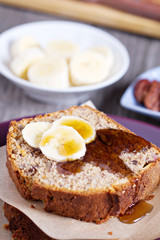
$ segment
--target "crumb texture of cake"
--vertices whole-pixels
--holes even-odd
[[[103,113],[87,106],[80,106],[57,112],[18,121],[11,122],[7,138],[7,166],[10,174],[18,190],[25,199],[37,199],[43,201],[45,210],[64,216],[90,222],[100,223],[107,220],[111,216],[117,216],[123,213],[133,204],[146,197],[156,188],[160,180],[160,149],[149,142],[131,132],[127,129],[113,120]],[[48,122],[52,123],[64,116],[73,116],[81,118],[89,122],[96,129],[96,139],[87,145],[87,150],[85,156],[80,159],[73,162],[64,162],[60,163],[47,159],[39,149],[30,146],[23,140],[22,131],[28,123],[37,122]]]

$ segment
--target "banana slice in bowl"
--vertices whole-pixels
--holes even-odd
[[[114,57],[113,52],[110,47],[106,46],[96,46],[98,47],[94,47],[90,49],[90,51],[94,51],[100,54],[105,57],[107,61],[107,65],[109,68],[113,67],[114,61]]]
[[[39,47],[39,44],[37,40],[31,36],[29,35],[25,35],[27,36],[23,36],[14,41],[11,45],[10,52],[12,58],[13,58],[17,56],[26,50],[33,47]]]
[[[25,51],[21,53],[12,60],[10,66],[11,70],[15,73],[15,75],[24,79],[27,79],[27,73],[29,66],[38,60],[43,58],[45,56],[43,52],[40,48],[36,47],[32,47],[34,48],[30,48]]]
[[[64,58],[68,61],[76,54],[81,51],[80,50],[80,49],[78,45],[70,41],[66,41],[58,40],[60,41],[56,40],[58,41],[50,41],[47,45],[46,49],[46,53],[50,56],[59,56]]]
[[[73,86],[77,86],[88,85],[98,83],[103,81],[106,80],[109,75],[110,71],[110,67],[108,66],[106,58],[101,54],[95,51],[91,51],[89,50],[75,56],[71,59],[70,66],[71,84],[72,82]]]
[[[29,67],[27,74],[28,78],[29,81],[38,85],[39,86],[45,86],[49,87],[53,89],[63,89],[69,87],[69,80],[68,67],[66,62],[63,58],[59,57],[46,57],[42,59],[38,61],[37,61]]]

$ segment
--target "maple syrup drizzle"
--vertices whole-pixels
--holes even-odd
[[[153,208],[153,206],[145,201],[141,200],[143,201],[140,201],[136,204],[127,210],[124,215],[123,215],[119,217],[119,220],[124,223],[129,224],[135,223],[140,220],[151,212]]]
[[[87,149],[85,156],[79,160],[63,162],[61,163],[57,163],[57,169],[60,173],[67,174],[74,174],[80,172],[82,168],[85,163],[90,163],[101,168],[101,170],[107,170],[112,173],[120,173],[123,177],[132,173],[132,172],[124,163],[120,157],[121,153],[124,152],[130,153],[131,152],[138,152],[146,148],[150,148],[151,144],[143,138],[133,134],[121,130],[113,129],[102,129],[96,131],[96,139],[90,143],[86,145]]]

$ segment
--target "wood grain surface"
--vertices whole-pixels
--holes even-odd
[[[128,71],[126,75],[120,81],[113,85],[107,88],[98,95],[95,95],[93,98],[94,103],[98,108],[106,113],[119,115],[144,121],[151,123],[155,125],[160,126],[160,121],[146,116],[141,115],[125,109],[120,106],[120,99],[125,90],[135,77],[144,71],[156,66],[160,65],[160,42],[159,40],[122,32],[108,29],[106,28],[98,27],[110,33],[121,41],[125,45],[128,50],[130,57],[130,66]],[[0,74],[0,122],[11,119],[18,118],[18,117],[32,115],[40,113],[50,112],[66,108],[66,105],[52,104],[41,103],[37,101],[33,100],[25,95],[22,90],[17,87],[11,83],[5,78]],[[0,5],[0,33],[10,28],[20,24],[44,20],[50,20],[65,19],[30,11],[17,9],[12,7],[8,7]]]
[[[107,5],[100,4],[96,4],[92,2],[88,3],[87,1],[67,0],[36,0],[32,1],[20,0],[0,0],[0,4],[1,3],[26,9],[34,10],[44,12],[61,16],[65,16],[71,18],[69,19],[74,19],[86,22],[93,24],[98,24],[102,26],[109,27],[117,29],[151,37],[160,38],[160,21],[158,21],[147,18],[142,17],[112,8]],[[149,12],[152,12],[151,8]],[[155,9],[158,10],[158,7]],[[142,6],[139,7],[142,8]]]
[[[121,0],[82,0],[78,0],[81,1],[102,4],[105,6],[109,6],[134,14],[146,17],[155,19],[160,20],[160,0]]]

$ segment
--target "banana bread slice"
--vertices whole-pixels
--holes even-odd
[[[26,215],[16,208],[6,203],[4,203],[4,214],[6,218],[7,218],[9,223],[6,227],[7,229],[11,231],[13,240],[53,240],[53,238],[51,238],[48,236],[37,227]]]
[[[71,108],[66,110],[26,119],[11,122],[7,137],[7,165],[10,175],[22,197],[29,199],[42,200],[44,203],[44,210],[83,221],[100,223],[106,221],[112,216],[118,216],[123,213],[132,205],[142,199],[145,199],[158,186],[160,179],[160,149],[142,138],[136,135],[101,112],[85,105]],[[87,145],[87,150],[85,156],[81,159],[72,162],[58,163],[45,157],[39,149],[33,148],[26,143],[23,138],[22,133],[23,128],[29,123],[42,121],[53,122],[63,116],[75,116],[87,120],[96,130],[97,136],[95,140]]]

